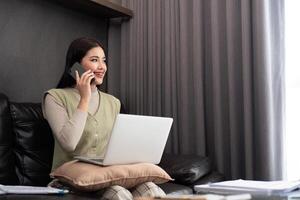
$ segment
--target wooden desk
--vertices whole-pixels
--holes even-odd
[[[167,197],[169,196],[155,198],[149,197],[142,197],[134,198],[134,200],[207,200],[206,196],[204,195],[179,195],[181,196]]]

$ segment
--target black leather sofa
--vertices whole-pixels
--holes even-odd
[[[47,122],[43,117],[40,103],[18,103],[10,102],[7,96],[0,93],[0,184],[9,185],[23,185],[46,186],[50,179],[49,175],[51,168],[53,152],[53,147],[54,143],[50,127]],[[188,194],[193,193],[193,185],[219,181],[223,180],[223,176],[216,172],[211,172],[211,165],[208,158],[199,156],[175,155],[171,155],[165,154],[162,159],[160,166],[166,170],[175,180],[175,182],[167,183],[160,185],[167,194]],[[0,199],[40,199],[44,198],[49,199],[99,199],[96,194],[79,193],[77,194],[68,194],[63,196],[47,195],[0,195]]]

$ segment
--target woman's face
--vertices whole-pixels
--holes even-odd
[[[91,49],[90,49],[82,59],[81,62],[81,64],[85,70],[85,71],[90,70],[94,73],[95,77],[93,84],[98,85],[102,84],[107,69],[106,62],[106,58],[103,49],[100,47],[95,47]]]

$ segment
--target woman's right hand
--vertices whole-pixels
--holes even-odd
[[[90,70],[88,70],[81,75],[81,77],[79,76],[78,71],[75,71],[76,75],[76,89],[78,89],[79,93],[81,98],[79,103],[78,108],[83,111],[87,111],[88,109],[89,102],[91,98],[91,81],[94,77],[94,73]]]

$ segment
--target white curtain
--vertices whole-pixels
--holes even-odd
[[[282,178],[282,156],[283,76],[283,0],[188,0],[158,0],[152,1],[130,0],[123,0],[123,5],[133,9],[134,17],[127,21],[123,21],[121,28],[119,56],[111,56],[110,60],[115,59],[120,59],[120,66],[112,65],[113,73],[109,73],[108,90],[119,96],[130,113],[174,117],[173,127],[165,151],[182,154],[192,153],[209,156],[214,162],[215,169],[225,174],[226,178],[245,178],[250,179],[273,180]]]

